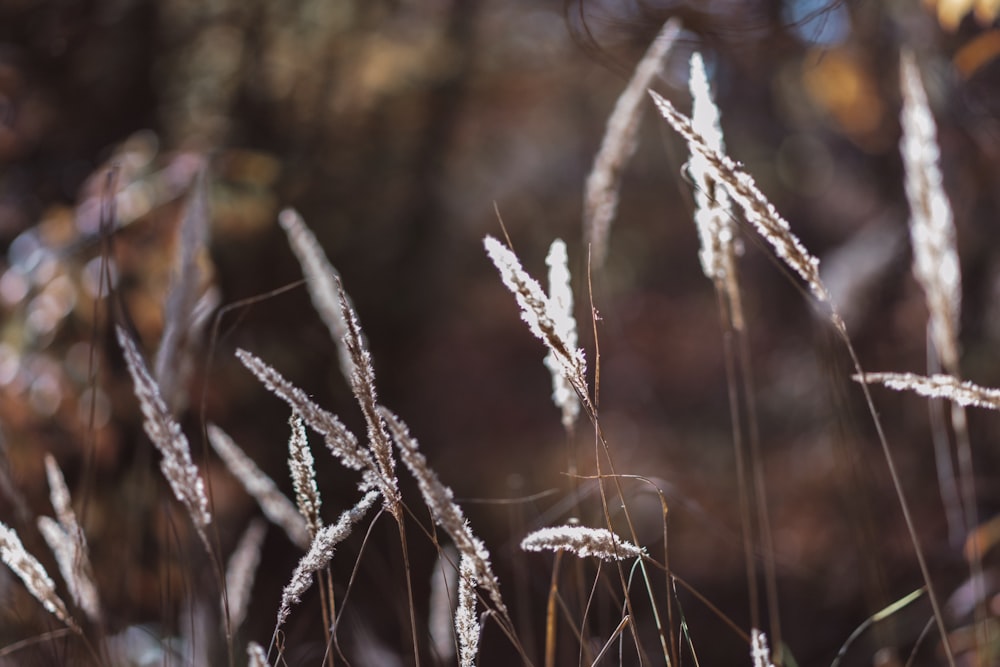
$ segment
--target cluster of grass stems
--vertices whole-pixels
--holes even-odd
[[[166,307],[164,333],[151,367],[126,327],[115,330],[143,415],[146,434],[159,451],[163,477],[191,524],[218,585],[223,659],[230,665],[287,665],[283,629],[292,615],[317,612],[300,608],[305,594],[315,586],[326,646],[321,664],[350,663],[338,639],[347,596],[337,594],[330,565],[340,543],[384,517],[398,530],[413,665],[429,654],[436,664],[472,665],[500,647],[479,645],[484,636],[527,665],[584,664],[699,664],[676,590],[688,584],[669,568],[667,502],[651,480],[619,472],[599,415],[600,351],[579,349],[566,244],[556,239],[549,250],[547,290],[523,268],[509,241],[486,237],[483,244],[531,331],[542,342],[566,436],[573,442],[587,429],[592,435],[599,525],[559,524],[518,536],[522,550],[552,552],[543,649],[537,655],[525,645],[484,541],[477,537],[447,485],[435,474],[403,419],[380,401],[372,359],[356,312],[341,279],[303,219],[286,209],[278,219],[301,266],[310,296],[336,347],[340,368],[364,417],[365,433],[358,435],[250,350],[237,350],[236,357],[289,411],[288,459],[295,497],[291,500],[222,428],[207,423],[201,435],[274,526],[303,554],[284,588],[270,638],[238,645],[239,629],[248,614],[267,524],[258,518],[250,523],[231,555],[222,554],[209,491],[177,418],[197,342],[218,305],[218,293],[204,288],[197,257],[204,249],[208,214],[204,174],[194,183],[182,227],[174,282]],[[922,589],[869,619],[862,629],[926,594],[944,659],[955,667],[947,626],[898,471],[868,386],[873,383],[950,401],[958,470],[942,476],[942,491],[960,534],[970,535],[978,524],[966,406],[1000,409],[1000,391],[963,382],[959,373],[960,274],[950,209],[942,187],[934,125],[913,56],[901,54],[902,140],[915,275],[927,297],[929,344],[938,365],[927,374],[866,372],[813,256],[740,165],[725,154],[718,113],[700,55],[691,58],[692,114],[688,117],[651,89],[680,30],[672,21],[657,36],[614,109],[585,191],[583,228],[589,252],[587,281],[575,291],[588,294],[595,342],[599,334],[592,285],[601,278],[624,167],[635,148],[641,111],[652,104],[688,145],[702,268],[716,290],[722,328],[751,627],[729,626],[746,642],[748,659],[754,667],[793,663],[781,630],[773,544],[749,356],[748,325],[738,277],[740,220],[767,246],[805,289],[850,356],[857,386],[867,404],[923,579]],[[72,605],[60,596],[55,582],[9,526],[0,523],[0,556],[36,600],[64,627],[45,637],[76,637],[84,660],[100,665],[124,664],[107,629],[84,535],[57,461],[45,458],[54,517],[39,517],[37,526],[53,553]],[[328,523],[316,478],[312,433],[336,461],[356,475],[356,501]],[[648,484],[659,496],[663,517],[662,545],[641,544],[630,508],[627,485]],[[428,576],[410,566],[410,545],[415,533],[438,549],[429,610],[414,595],[413,578]],[[592,604],[600,588],[616,601],[617,626],[595,639]],[[399,461],[416,482],[421,510],[402,493],[397,474]],[[976,650],[985,656],[991,641],[980,604]],[[572,632],[580,651],[576,656],[559,655],[559,633]],[[568,567],[568,558],[592,561],[594,581],[587,587],[581,567]],[[971,582],[981,587],[981,553],[970,556]],[[641,638],[641,626],[655,628],[655,644]],[[164,660],[198,663],[192,653]],[[0,656],[15,656],[20,645],[0,649]],[[574,598],[563,578],[573,576],[577,591]],[[568,471],[579,481],[575,460]]]

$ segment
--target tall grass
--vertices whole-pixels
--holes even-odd
[[[183,392],[206,322],[197,305],[216,298],[196,262],[207,242],[206,173],[199,174],[189,199],[163,333],[151,373],[139,343],[126,327],[128,309],[119,302],[114,336],[132,381],[147,436],[158,452],[169,507],[169,527],[193,572],[184,574],[193,589],[215,585],[209,596],[221,603],[180,625],[181,649],[158,637],[161,664],[292,665],[295,641],[321,642],[322,651],[301,664],[359,664],[362,660],[346,644],[366,621],[356,617],[356,597],[389,594],[387,606],[404,609],[393,657],[408,664],[619,664],[698,664],[699,642],[683,608],[690,600],[711,610],[745,646],[744,665],[794,665],[795,637],[783,636],[781,617],[796,610],[780,603],[775,551],[748,343],[754,315],[743,306],[737,237],[752,230],[814,302],[851,359],[859,397],[868,408],[898,505],[930,605],[939,657],[954,667],[954,620],[947,618],[937,592],[943,584],[929,565],[900,471],[868,385],[879,384],[949,401],[959,467],[959,533],[973,544],[969,565],[976,608],[976,641],[967,654],[986,663],[997,648],[988,624],[973,469],[965,406],[1000,409],[1000,392],[960,379],[958,330],[961,278],[951,214],[941,183],[933,124],[915,60],[904,54],[901,78],[904,101],[902,146],[913,218],[914,272],[927,297],[929,340],[946,373],[868,373],[862,366],[845,323],[820,272],[820,263],[742,165],[725,154],[719,115],[701,59],[692,58],[693,119],[663,96],[650,90],[653,105],[688,146],[702,269],[717,291],[726,365],[750,625],[731,619],[740,613],[718,608],[670,567],[669,530],[668,504],[660,484],[622,466],[600,413],[600,332],[591,275],[572,277],[567,244],[555,239],[546,258],[550,284],[544,289],[508,243],[486,235],[483,246],[509,293],[530,333],[540,340],[539,363],[551,371],[555,411],[570,441],[583,438],[580,416],[589,424],[594,456],[584,467],[571,462],[574,520],[508,536],[518,551],[488,547],[402,417],[382,402],[369,345],[344,281],[301,216],[288,209],[278,219],[299,262],[312,303],[329,332],[344,381],[357,405],[364,431],[354,432],[333,412],[319,405],[253,349],[233,352],[248,372],[290,411],[287,459],[294,499],[219,427],[207,423],[203,434],[185,435],[181,414],[194,402]],[[38,636],[37,641],[61,646],[53,659],[82,664],[129,665],[140,663],[128,623],[108,622],[87,541],[56,459],[43,453],[55,518],[39,517],[37,527],[52,550],[72,605],[67,604],[41,561],[27,550],[17,532],[0,522],[0,556],[38,604],[67,630]],[[634,146],[641,104],[678,32],[673,23],[664,26],[616,108],[587,186],[586,236],[595,267],[607,257],[622,171]],[[274,609],[254,595],[254,581],[264,557],[267,524],[256,518],[246,526],[218,526],[209,470],[223,468],[258,505],[260,514],[281,529],[296,560]],[[322,497],[317,471],[332,462],[354,477],[355,487],[342,507]],[[551,569],[548,587],[505,581],[493,555]],[[638,494],[650,488],[660,504],[658,539],[651,541],[636,509]],[[574,304],[588,297],[595,344],[590,352],[580,347]],[[399,554],[372,553],[367,544],[383,519],[391,521]],[[322,631],[312,638],[291,629],[295,616],[321,619]],[[246,620],[266,614],[274,621],[267,636],[246,636]],[[367,568],[386,581],[379,591],[357,590],[358,573]],[[417,550],[437,556],[432,570],[425,571],[412,556]],[[529,639],[525,622],[544,627],[544,647]],[[310,430],[326,448],[322,467],[310,441]],[[870,618],[872,623],[889,617],[915,597]],[[0,659],[14,656],[28,644],[0,648]],[[232,549],[223,549],[228,533],[241,535]],[[931,661],[916,641],[912,655]]]

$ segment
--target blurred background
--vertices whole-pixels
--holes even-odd
[[[558,236],[568,242],[583,341],[594,366],[581,215],[582,190],[614,102],[650,41],[669,17],[679,17],[683,30],[655,87],[686,111],[688,59],[695,49],[704,53],[717,95],[728,152],[743,163],[821,264],[867,370],[927,372],[924,300],[911,274],[899,139],[898,53],[915,51],[938,127],[945,184],[955,210],[963,272],[963,371],[981,385],[1000,386],[1000,247],[996,246],[1000,148],[1000,43],[995,2],[763,0],[666,1],[388,0],[373,1],[0,0],[0,389],[3,467],[0,514],[54,572],[32,517],[49,512],[42,456],[51,451],[63,466],[82,515],[112,633],[143,623],[156,635],[184,634],[180,617],[213,581],[187,542],[188,522],[170,507],[98,290],[102,261],[110,259],[116,290],[150,359],[159,339],[185,197],[197,172],[207,173],[211,239],[200,265],[226,306],[181,393],[181,417],[211,485],[224,555],[257,509],[213,456],[202,457],[204,421],[221,424],[287,490],[287,409],[233,359],[236,347],[250,349],[362,433],[363,423],[336,364],[334,349],[302,286],[269,295],[302,277],[275,218],[286,205],[300,211],[342,274],[369,338],[382,401],[403,417],[492,550],[526,643],[537,663],[550,561],[516,550],[525,531],[577,517],[590,526],[603,522],[593,487],[565,475],[574,460],[581,474],[593,473],[593,441],[584,424],[568,442],[551,401],[543,348],[526,330],[481,246],[482,236],[503,234],[497,212],[527,270],[542,279],[547,245]],[[713,288],[699,267],[685,147],[648,105],[635,157],[626,170],[606,269],[593,277],[601,357],[600,412],[618,472],[642,474],[657,483],[669,506],[671,566],[741,627],[749,627],[721,329]],[[800,664],[828,664],[844,640],[866,617],[922,585],[903,522],[844,352],[799,286],[743,226],[741,270],[778,572],[784,641]],[[875,390],[942,598],[952,598],[957,643],[968,620],[962,535],[949,534],[938,484],[926,401]],[[363,556],[341,642],[360,664],[410,664],[398,537],[383,518]],[[268,643],[280,593],[300,554],[272,529],[243,638]],[[903,664],[930,613],[923,601],[862,637],[845,664]],[[704,665],[746,660],[748,647],[700,602],[681,592],[692,640]],[[982,521],[1000,510],[996,416],[970,413]],[[6,570],[0,573],[0,638],[5,646],[52,627]],[[318,664],[323,635],[308,599],[288,627],[289,664]],[[356,499],[355,480],[316,451],[328,521]],[[654,546],[663,538],[659,500],[638,482],[628,489],[641,541]],[[414,548],[416,598],[426,599],[433,549],[421,541]],[[510,660],[505,638],[487,630],[482,664]],[[110,244],[101,240],[101,210],[114,191],[119,223]],[[52,664],[55,647],[20,650],[15,664]],[[355,543],[334,561],[344,583],[361,546]],[[918,653],[925,665],[939,659],[933,634]],[[600,619],[613,631],[617,611]]]

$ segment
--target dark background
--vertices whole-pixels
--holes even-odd
[[[301,278],[275,219],[282,206],[298,208],[340,271],[369,338],[382,400],[403,417],[490,547],[527,643],[540,640],[551,559],[517,552],[522,533],[578,515],[586,525],[603,522],[592,489],[565,476],[572,449],[583,473],[593,472],[593,442],[584,426],[569,446],[550,398],[542,347],[527,331],[480,245],[484,234],[501,235],[496,209],[529,273],[543,278],[545,249],[556,236],[569,244],[583,341],[594,366],[581,222],[582,188],[611,109],[639,57],[667,17],[680,16],[684,30],[656,87],[686,111],[687,57],[697,48],[709,62],[730,154],[741,161],[815,254],[868,370],[926,371],[924,297],[911,276],[899,144],[897,54],[915,51],[939,128],[945,184],[954,207],[963,272],[963,370],[969,380],[999,385],[1000,277],[996,239],[1000,35],[988,11],[961,19],[960,3],[771,1],[573,3],[516,1],[249,2],[0,1],[0,241],[8,250],[0,286],[0,413],[8,478],[0,518],[17,529],[32,553],[45,553],[31,517],[49,512],[41,460],[47,450],[59,459],[81,508],[111,633],[144,622],[158,635],[184,633],[177,613],[214,585],[202,555],[186,546],[187,520],[170,507],[106,318],[88,290],[103,250],[94,223],[110,165],[117,165],[117,188],[136,185],[113,244],[119,293],[147,353],[156,349],[184,190],[203,159],[207,161],[212,218],[209,268],[226,304],[261,295]],[[594,277],[601,352],[601,417],[619,472],[641,474],[657,482],[670,505],[671,566],[741,626],[749,628],[720,325],[712,286],[700,272],[689,188],[680,170],[687,150],[649,105],[624,182],[607,270]],[[745,227],[741,262],[786,642],[800,664],[827,664],[854,626],[921,583],[885,468],[843,350],[798,286]],[[259,355],[361,432],[362,425],[325,330],[300,287],[227,311],[191,382],[183,421],[198,453],[203,420],[219,423],[286,488],[287,413],[231,356],[237,346]],[[936,480],[926,402],[876,389],[875,394],[941,595],[947,598],[966,577],[959,543],[949,539]],[[341,640],[359,664],[409,664],[405,593],[395,530],[383,517],[364,553]],[[268,643],[279,594],[300,555],[272,530],[243,639]],[[691,597],[679,594],[702,664],[746,660],[746,646]],[[207,464],[224,555],[256,508],[216,462]],[[971,413],[982,520],[998,510],[995,416]],[[898,647],[903,662],[928,615],[925,601],[862,639],[847,659],[869,665],[877,647]],[[51,627],[5,570],[0,588],[8,613],[0,628],[5,646]],[[315,598],[294,612],[288,636],[289,663],[317,664],[322,637]],[[326,518],[355,501],[354,480],[317,451]],[[663,525],[656,499],[637,484],[628,488],[640,539],[656,551]],[[415,538],[414,577],[418,603],[425,598],[433,548]],[[486,630],[482,663],[510,660],[500,633]],[[346,545],[334,563],[344,587],[361,542]],[[594,634],[606,637],[618,622],[617,612],[601,612]],[[17,654],[51,661],[63,647],[34,647]],[[86,356],[90,339],[100,343],[96,380]],[[538,495],[513,505],[480,501]],[[920,659],[935,661],[933,633]]]

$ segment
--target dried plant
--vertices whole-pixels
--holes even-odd
[[[270,667],[270,663],[268,661],[266,651],[258,644],[254,642],[250,642],[247,647],[248,659],[248,667]]]
[[[343,310],[340,304],[340,296],[337,283],[340,279],[340,275],[329,261],[317,239],[298,213],[292,209],[284,209],[279,216],[279,223],[285,231],[292,249],[299,261],[314,308],[328,328],[332,339],[337,347],[341,369],[348,382],[352,382],[352,375],[354,371],[354,362],[344,342],[348,332]]]
[[[591,528],[569,525],[538,529],[525,537],[520,544],[521,549],[526,551],[561,550],[569,551],[582,558],[593,556],[605,560],[612,561],[639,558],[644,555],[644,550],[618,536],[609,530],[601,528]]]
[[[254,519],[248,526],[241,537],[227,564],[226,573],[226,598],[228,605],[228,614],[230,626],[234,631],[239,628],[245,619],[250,608],[251,591],[260,561],[262,548],[268,525],[260,519]]]
[[[476,575],[479,568],[474,557],[463,553],[461,558],[460,571],[458,585],[458,602],[455,615],[455,629],[459,644],[460,656],[459,664],[463,667],[473,667],[478,654],[479,640],[481,629],[476,614],[477,597],[475,593],[475,588],[478,583]]]
[[[346,324],[344,343],[353,365],[349,380],[354,394],[360,406],[366,422],[368,435],[369,447],[377,464],[378,477],[386,508],[393,514],[397,521],[401,521],[401,499],[395,474],[395,465],[390,438],[383,420],[377,409],[378,404],[375,386],[374,370],[357,315],[338,279],[336,285],[338,291],[343,318]]]
[[[575,320],[547,297],[539,284],[524,271],[516,255],[493,237],[487,236],[484,240],[484,245],[492,261],[499,271],[504,284],[515,296],[521,311],[522,319],[528,324],[530,331],[548,347],[553,366],[557,366],[587,408],[591,409],[586,378],[586,363],[584,351],[575,347]]]
[[[39,529],[56,558],[61,573],[74,602],[92,622],[99,623],[101,618],[99,598],[88,551],[86,539],[70,503],[70,495],[64,477],[54,458],[47,454],[45,458],[46,471],[50,490],[50,499],[58,521],[45,517],[38,517]]]
[[[715,285],[720,294],[724,294],[729,306],[729,316],[736,330],[744,329],[743,316],[735,263],[736,257],[736,231],[732,215],[730,198],[725,188],[716,182],[712,175],[706,157],[696,150],[692,150],[687,169],[694,185],[695,210],[694,218],[700,241],[699,257],[704,273]],[[714,101],[700,53],[696,52],[691,55],[689,85],[692,97],[692,128],[704,138],[707,147],[719,153],[725,152],[719,111]]]
[[[179,425],[172,417],[160,394],[158,389],[134,343],[121,327],[116,327],[116,334],[124,355],[144,417],[144,428],[153,443],[162,454],[161,469],[177,499],[185,506],[204,545],[211,552],[205,528],[212,522],[203,482],[191,458],[190,446]]]
[[[64,603],[56,593],[54,583],[38,560],[26,551],[16,532],[5,524],[0,523],[0,558],[22,581],[33,597],[50,613],[76,632],[80,632],[79,627],[70,616]]]
[[[1000,390],[982,387],[971,382],[963,381],[949,375],[938,374],[930,376],[922,376],[910,373],[866,373],[862,376],[854,375],[853,380],[870,384],[880,384],[898,391],[913,391],[920,395],[930,398],[942,398],[967,407],[980,407],[1000,411]]]
[[[266,517],[285,532],[292,542],[304,550],[309,548],[311,541],[310,530],[305,520],[294,504],[279,489],[273,480],[263,472],[245,452],[220,428],[213,424],[209,424],[207,430],[209,441],[228,469],[240,482],[249,495],[255,499]]]
[[[959,354],[958,336],[962,298],[961,273],[955,243],[955,229],[951,207],[943,187],[943,178],[938,164],[939,152],[934,121],[913,55],[908,52],[901,55],[900,70],[903,104],[901,116],[902,134],[900,147],[905,169],[905,188],[911,211],[910,226],[914,273],[925,293],[929,314],[931,340],[948,373],[957,374]]]
[[[377,491],[370,491],[352,508],[343,513],[335,524],[323,527],[316,535],[308,552],[299,562],[288,585],[283,590],[281,605],[277,617],[277,628],[281,627],[287,619],[292,606],[301,601],[301,596],[311,585],[314,574],[327,566],[332,559],[336,546],[349,536],[354,525],[361,520],[380,495]]]
[[[291,436],[289,442],[289,465],[296,496],[296,504],[309,529],[311,540],[323,526],[320,516],[321,500],[315,478],[314,461],[308,442],[304,424],[301,418],[298,414],[293,413],[289,421],[291,428]]]
[[[207,292],[210,302],[201,302],[203,271],[199,263],[199,253],[204,252],[209,240],[210,218],[208,207],[207,173],[203,168],[194,179],[180,227],[178,247],[169,291],[166,297],[164,311],[164,327],[154,364],[153,376],[167,405],[175,410],[186,394],[183,387],[193,368],[191,355],[192,343],[196,340],[202,328],[193,326],[200,319],[198,309],[204,310],[218,292]]]
[[[760,191],[751,176],[738,164],[722,153],[711,148],[705,138],[694,129],[691,120],[676,110],[672,104],[654,91],[648,91],[665,119],[688,143],[691,150],[704,158],[708,172],[713,180],[724,187],[732,199],[740,206],[748,220],[774,249],[779,258],[803,278],[816,298],[821,302],[830,303],[830,297],[820,278],[819,271],[819,260],[812,255],[791,231],[788,223]]]
[[[418,443],[410,434],[405,424],[395,414],[380,406],[379,410],[386,423],[400,453],[400,457],[417,482],[425,502],[435,521],[451,538],[459,552],[473,564],[478,584],[487,590],[496,608],[506,615],[507,611],[500,592],[498,579],[493,572],[489,553],[484,544],[473,533],[460,507],[455,503],[452,490],[441,482],[427,463],[426,459],[420,451]]]
[[[766,635],[755,627],[751,632],[751,658],[753,667],[775,667],[771,661],[771,656]]]
[[[583,225],[594,263],[598,267],[603,265],[607,256],[610,228],[616,214],[622,177],[625,166],[637,147],[637,133],[641,118],[643,94],[662,70],[666,59],[680,31],[680,23],[673,19],[665,23],[634,70],[633,76],[617,100],[615,107],[608,119],[604,137],[585,185]]]
[[[565,243],[559,238],[552,242],[545,262],[549,268],[549,301],[554,311],[558,311],[557,320],[566,323],[564,334],[566,343],[568,349],[577,349],[577,330],[573,310],[574,301],[568,266],[568,257]],[[562,424],[567,431],[572,430],[580,410],[580,401],[573,387],[562,372],[562,367],[551,350],[543,361],[552,374],[553,388],[553,400],[562,413]]]
[[[271,392],[283,400],[312,428],[323,436],[328,449],[345,467],[362,472],[363,476],[362,490],[366,491],[376,485],[380,485],[376,466],[369,452],[360,448],[356,438],[336,416],[315,404],[304,392],[293,385],[271,367],[254,355],[244,350],[237,350],[236,355],[239,359],[261,382]]]
[[[450,544],[441,549],[435,566],[432,572],[428,608],[428,631],[433,652],[441,663],[449,662],[455,656],[456,640],[454,612],[457,606],[457,595],[458,573],[455,563],[459,558],[457,550]]]

